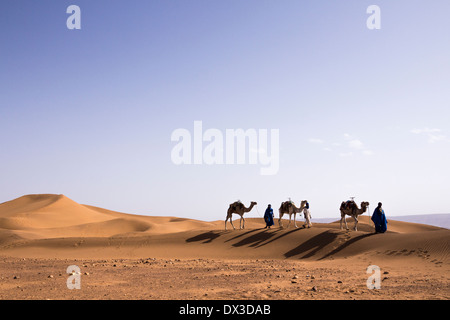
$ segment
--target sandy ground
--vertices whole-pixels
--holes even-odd
[[[246,219],[246,229],[224,231],[223,221],[209,222],[171,217],[148,217],[131,215],[78,204],[66,197],[53,195],[33,195],[0,204],[0,300],[101,300],[105,299],[186,300],[384,300],[412,299],[427,300],[437,299],[448,300],[450,296],[450,267],[449,262],[450,230],[431,226],[389,220],[389,232],[375,235],[368,216],[361,217],[358,231],[340,230],[339,223],[314,224],[312,228],[280,228],[276,226],[270,230],[264,229],[262,219]],[[68,289],[67,280],[71,275],[66,272],[71,264],[80,267],[80,289]],[[368,289],[367,280],[374,273],[366,273],[369,265],[380,267],[380,289]]]
[[[327,262],[320,263],[262,259],[228,260],[206,259],[161,259],[153,258],[131,259],[94,259],[78,260],[26,258],[1,258],[0,299],[111,299],[190,300],[273,300],[286,299],[290,300],[321,299],[427,299],[448,299],[450,294],[448,270],[441,265],[430,264],[429,271],[413,265],[405,271],[403,263],[386,263],[381,265],[381,289],[367,289],[366,280],[371,275],[366,273],[367,263]],[[70,275],[66,273],[67,267],[74,264],[81,268],[80,282],[81,289],[68,290],[67,281]]]

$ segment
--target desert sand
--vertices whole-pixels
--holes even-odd
[[[279,228],[277,224],[269,231],[261,218],[246,218],[245,230],[224,230],[224,220],[210,222],[183,218],[133,215],[80,204],[63,195],[42,194],[25,196],[0,204],[0,299],[54,299],[58,300],[85,299],[217,300],[246,300],[365,299],[445,299],[450,297],[449,274],[450,230],[427,225],[389,220],[388,233],[376,234],[367,213],[359,218],[358,231],[353,231],[353,220],[348,218],[349,230],[339,230],[339,216],[334,223],[313,223],[313,228]],[[73,264],[80,268],[81,289],[68,289],[66,269]],[[380,289],[369,289],[366,282],[370,274],[365,271],[370,264],[380,267]],[[235,226],[240,224],[234,216]]]

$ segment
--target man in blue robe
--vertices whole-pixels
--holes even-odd
[[[272,209],[270,204],[269,204],[266,210],[264,215],[264,219],[266,223],[266,227],[264,228],[269,228],[269,230],[271,226],[274,225],[273,214],[273,209]]]
[[[375,232],[378,233],[382,233],[386,232],[387,228],[387,223],[388,223],[383,209],[382,208],[382,204],[383,203],[379,202],[377,208],[375,208],[374,212],[371,218],[375,225]]]

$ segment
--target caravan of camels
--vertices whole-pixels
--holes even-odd
[[[296,214],[299,213],[299,214],[303,213],[305,217],[304,229],[307,226],[312,227],[310,210],[309,209],[309,204],[307,200],[302,200],[299,207],[296,206],[293,201],[289,200],[281,203],[279,210],[279,214],[278,225],[283,229],[282,218],[284,214],[289,214],[289,222],[287,228],[289,228],[293,214],[294,226],[298,228],[296,221]],[[347,215],[355,219],[354,230],[357,232],[358,216],[365,213],[368,209],[369,203],[365,201],[361,202],[361,208],[359,208],[356,202],[353,200],[343,201],[340,206],[341,217],[340,224],[341,230],[343,221],[347,230],[349,229],[345,217]],[[245,224],[244,213],[249,212],[257,205],[257,202],[252,201],[249,207],[246,207],[243,203],[238,200],[230,204],[227,213],[225,221],[225,230],[227,230],[227,223],[228,219],[234,230],[235,228],[232,221],[232,215],[237,213],[240,217],[240,229],[245,229]]]

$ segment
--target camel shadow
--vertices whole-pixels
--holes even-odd
[[[349,240],[344,243],[340,246],[328,253],[318,260],[322,260],[334,255],[350,245],[365,238],[375,235],[375,233],[369,233],[367,234],[363,234]]]
[[[337,239],[339,234],[329,231],[325,231],[317,235],[304,242],[295,248],[285,253],[284,256],[288,258],[299,255],[306,253],[299,258],[308,258],[313,256],[319,251],[332,242]]]
[[[312,257],[327,246],[334,242],[342,233],[338,233],[331,230],[327,230],[313,237],[301,244],[295,248],[285,253],[284,256],[288,258],[301,255],[303,255],[298,258],[303,259]],[[368,237],[374,234],[372,233],[356,236],[356,237],[346,241],[331,251],[327,253],[317,260],[322,260],[332,256],[337,253],[341,251],[350,245],[367,237]]]
[[[185,242],[199,242],[204,241],[201,243],[210,243],[221,236],[225,234],[231,233],[235,231],[236,230],[228,230],[222,231],[213,230],[206,232],[192,237],[185,240]],[[231,238],[224,241],[225,242],[229,242],[237,239],[241,237],[244,237],[254,232],[256,232],[265,229],[259,228],[261,229],[253,229],[239,234]]]
[[[283,233],[281,233],[281,235],[266,242],[267,243],[262,243],[256,247],[261,247],[268,244],[280,239],[294,232],[296,232],[300,230],[303,230],[303,228],[296,228],[292,230],[288,230],[286,229],[281,228],[277,230],[277,233],[281,232]],[[285,232],[284,232],[281,231],[287,231]]]
[[[245,236],[249,234],[263,229],[260,228],[258,229],[253,229],[249,231],[247,231],[236,236],[224,241],[225,242],[229,242],[237,239],[238,238]]]
[[[273,237],[279,232],[280,232],[280,229],[274,229],[273,232],[271,228],[270,230],[265,229],[256,229],[259,230],[263,230],[255,234],[253,234],[247,237],[232,245],[234,247],[248,246],[251,247],[258,247],[262,246],[264,242]],[[249,235],[250,232],[245,233]]]
[[[233,242],[241,237],[241,240],[236,243],[230,245],[234,247],[239,247],[246,246],[258,248],[264,246],[290,234],[297,231],[302,230],[302,228],[295,229],[291,230],[281,229],[271,229],[260,228],[256,229],[253,229],[239,234],[235,236],[224,241],[224,242]],[[210,243],[221,236],[229,233],[234,231],[216,231],[213,230],[194,236],[185,240],[187,242],[195,242]]]
[[[203,241],[203,243],[210,243],[214,240],[221,236],[221,235],[225,233],[225,231],[210,231],[195,236],[187,239],[184,241],[188,242],[192,242]]]

